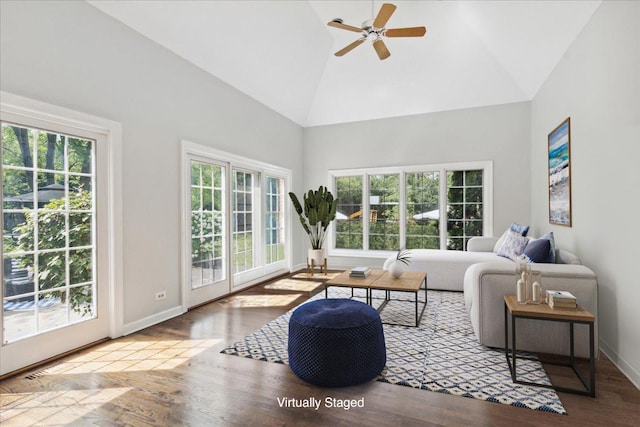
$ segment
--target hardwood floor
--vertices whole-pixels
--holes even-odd
[[[332,389],[314,387],[298,379],[287,366],[219,354],[226,345],[236,341],[313,295],[309,281],[291,275],[292,282],[270,282],[195,309],[184,315],[123,338],[107,342],[0,382],[0,420],[3,425],[146,426],[217,425],[260,426],[350,425],[518,426],[640,426],[640,393],[603,354],[597,362],[596,398],[558,393],[569,415],[563,416],[383,383],[375,381],[355,387]],[[343,408],[288,408],[279,406],[278,398],[317,399],[323,402],[327,398],[364,400],[364,407]],[[548,370],[553,381],[564,381],[565,371],[552,366]]]

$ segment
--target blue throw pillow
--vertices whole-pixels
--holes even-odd
[[[515,261],[516,258],[522,254],[528,242],[527,238],[518,233],[513,231],[509,231],[506,239],[500,249],[498,250],[497,255],[505,257]]]
[[[510,230],[520,234],[521,235],[526,237],[527,234],[529,230],[529,226],[527,225],[521,225],[514,222],[510,225]]]
[[[549,241],[550,245],[549,250],[548,263],[556,263],[556,248],[555,243],[554,236],[553,232],[549,232],[543,236],[538,239],[539,240],[545,239]]]
[[[525,248],[523,254],[527,257],[527,261],[531,263],[548,263],[549,261],[550,241],[547,239],[536,239],[530,241]]]

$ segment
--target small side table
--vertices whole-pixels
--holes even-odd
[[[504,295],[505,348],[505,354],[513,382],[525,385],[552,388],[558,391],[591,396],[595,398],[595,362],[594,339],[594,326],[595,318],[591,313],[580,306],[575,310],[552,309],[547,304],[519,304],[515,295]],[[584,390],[550,385],[517,380],[516,369],[516,359],[524,359],[524,357],[516,356],[516,319],[528,319],[555,321],[569,323],[570,339],[570,351],[569,362],[544,362],[550,364],[571,367],[584,386]],[[589,343],[590,347],[589,370],[589,381],[587,382],[583,376],[576,368],[574,350],[574,324],[587,324],[589,328]],[[511,349],[509,345],[509,325],[508,318],[511,314]]]

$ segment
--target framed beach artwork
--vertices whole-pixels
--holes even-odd
[[[568,117],[548,135],[548,167],[549,189],[549,223],[554,224],[571,227],[572,210],[571,209],[571,173],[570,150],[570,118]]]

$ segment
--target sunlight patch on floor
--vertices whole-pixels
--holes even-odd
[[[24,393],[6,393],[0,394],[0,424],[6,427],[13,426],[25,427],[30,426],[56,426],[71,425],[75,422],[104,404],[122,395],[133,388],[108,388],[99,389],[59,391]]]
[[[276,307],[287,306],[291,304],[296,300],[302,296],[302,294],[278,295],[267,295],[236,295],[224,300],[220,301],[220,304],[241,308],[262,307]]]
[[[303,271],[303,272],[296,273],[296,274],[292,276],[295,279],[303,279],[324,280],[328,280],[333,278],[340,274],[342,272],[330,272],[326,274],[321,273],[316,271],[313,275]]]
[[[219,343],[222,340],[164,340],[162,341],[118,341],[102,346],[57,365],[47,369],[44,374],[49,375],[99,373],[126,372],[152,370],[168,370],[188,361],[189,359]]]
[[[272,290],[286,290],[297,291],[310,292],[315,290],[318,288],[323,287],[323,283],[319,282],[304,280],[298,280],[292,279],[286,278],[288,279],[281,279],[276,282],[265,285],[263,289]]]

